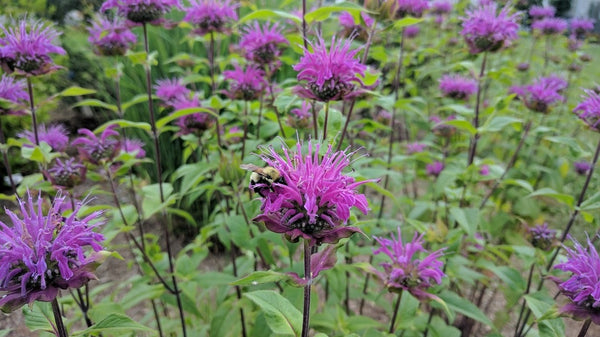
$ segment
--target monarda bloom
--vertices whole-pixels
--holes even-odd
[[[353,178],[341,172],[349,165],[352,154],[345,151],[334,152],[330,145],[324,155],[320,153],[321,144],[309,142],[307,155],[302,154],[303,143],[299,141],[295,152],[287,148],[283,148],[283,155],[278,154],[272,147],[266,148],[260,156],[268,165],[276,170],[281,177],[270,184],[253,185],[254,189],[262,187],[263,201],[261,212],[253,221],[263,222],[270,231],[284,234],[287,239],[294,242],[301,238],[308,240],[311,245],[325,243],[336,244],[340,239],[349,237],[360,230],[355,227],[346,226],[352,207],[356,207],[365,215],[368,211],[368,203],[365,195],[357,191],[358,186],[374,180],[357,181]]]
[[[600,324],[600,258],[596,249],[588,237],[588,246],[586,250],[580,243],[573,239],[574,249],[564,247],[568,255],[568,261],[557,265],[553,268],[572,273],[566,281],[555,279],[562,294],[568,297],[571,302],[559,309],[560,312],[572,315],[574,318],[584,320],[590,319],[596,324]]]
[[[66,129],[64,125],[60,124],[53,125],[47,126],[43,124],[39,124],[37,129],[38,133],[38,138],[40,142],[45,142],[51,147],[53,151],[60,152],[64,152],[68,145],[69,141],[69,137]],[[27,139],[31,144],[35,144],[35,136],[33,131],[27,130],[18,134],[18,136]],[[28,144],[24,144],[24,146],[29,146]]]
[[[595,91],[591,90],[584,90],[588,97],[583,96],[584,100],[578,105],[574,108],[573,112],[590,127],[594,131],[600,132],[598,126],[600,123],[600,96]]]
[[[309,128],[312,116],[311,109],[312,111],[312,104],[306,100],[302,102],[301,107],[291,109],[288,120],[289,124],[294,128],[300,129]]]
[[[521,86],[515,86],[510,88],[510,93],[515,93],[520,100],[522,100],[525,106],[533,111],[543,113],[548,113],[550,110],[553,104],[564,100],[564,97],[559,93],[566,88],[566,83],[562,78],[555,76],[537,78],[531,85]]]
[[[396,0],[391,9],[394,17],[398,19],[403,18],[407,16],[417,17],[417,18],[422,16],[424,11],[429,8],[429,4],[427,0]]]
[[[444,169],[444,165],[441,161],[437,161],[426,165],[426,171],[427,175],[435,177],[438,177]]]
[[[556,230],[550,229],[547,223],[540,225],[536,225],[527,229],[529,236],[530,241],[533,246],[542,250],[547,250],[552,247],[556,239]]]
[[[260,66],[271,65],[276,64],[282,52],[282,45],[288,44],[287,40],[282,34],[277,24],[277,23],[271,25],[267,22],[262,27],[258,22],[254,22],[254,25],[246,27],[243,31],[239,44],[240,47],[244,50],[246,59],[250,60]]]
[[[442,122],[456,120],[456,115],[450,115],[444,120],[438,116],[431,116],[429,120],[433,123],[432,132],[437,136],[445,137],[449,137],[453,136],[456,132],[456,127],[451,125],[445,124]]]
[[[183,101],[188,100],[191,92],[183,83],[182,79],[178,78],[168,79],[158,80],[154,86],[156,92],[156,96],[167,106],[171,106],[179,101]]]
[[[16,24],[8,27],[4,26],[2,28],[4,35],[0,40],[0,62],[5,70],[10,72],[16,71],[28,76],[45,74],[57,69],[52,60],[49,54],[65,54],[65,50],[53,43],[58,39],[59,33],[50,27],[44,27],[41,22],[34,22],[30,24],[25,20],[21,20]]]
[[[90,129],[79,129],[78,132],[82,136],[75,139],[72,143],[72,145],[76,146],[82,159],[96,165],[98,165],[104,162],[110,162],[120,152],[121,145],[118,132],[113,129],[117,126],[113,124],[104,129],[99,138]]]
[[[410,143],[407,143],[406,146],[406,152],[409,156],[410,155],[417,153],[420,153],[424,151],[427,146],[427,144],[418,142],[414,142]]]
[[[229,89],[226,93],[230,98],[248,101],[258,99],[266,88],[266,80],[264,76],[265,75],[263,71],[255,66],[249,65],[244,69],[237,65],[235,65],[233,70],[228,70],[223,72],[224,78],[229,81]]]
[[[11,312],[26,304],[30,304],[37,300],[48,302],[54,300],[61,289],[77,288],[96,278],[93,273],[102,258],[101,250],[104,237],[93,230],[104,222],[99,211],[82,218],[77,216],[82,204],[77,205],[71,214],[65,217],[62,211],[68,207],[65,197],[59,193],[48,211],[44,212],[43,200],[39,195],[36,201],[28,192],[27,199],[19,200],[20,216],[7,209],[6,212],[12,223],[11,227],[0,221],[0,309],[4,312]]]
[[[392,292],[408,291],[419,300],[423,300],[436,298],[436,296],[427,292],[430,287],[441,284],[442,279],[445,275],[442,270],[443,262],[439,260],[443,255],[444,248],[433,252],[428,252],[423,246],[424,244],[423,235],[415,234],[411,242],[404,244],[402,240],[400,227],[398,230],[398,236],[391,235],[391,239],[376,237],[373,238],[382,246],[374,251],[376,255],[382,253],[388,256],[391,262],[380,263],[385,272],[374,270],[375,274],[379,276],[384,282],[387,289]]]
[[[535,31],[537,31],[544,35],[555,35],[560,34],[566,31],[568,25],[566,20],[558,18],[545,18],[534,22],[531,27]]]
[[[585,161],[579,161],[574,163],[574,167],[575,171],[578,175],[587,175],[592,166],[593,165],[589,162]]]
[[[101,6],[100,11],[103,12],[113,8],[117,9],[119,15],[126,18],[132,22],[141,24],[154,22],[160,19],[164,14],[168,12],[174,7],[181,9],[183,9],[179,0],[107,0]]]
[[[583,40],[587,34],[588,33],[594,30],[594,21],[590,19],[584,19],[578,18],[576,19],[572,19],[570,23],[570,29],[571,31],[575,36],[578,40]]]
[[[336,41],[333,36],[330,48],[328,49],[323,39],[320,36],[316,44],[309,43],[313,50],[304,49],[304,54],[301,58],[299,63],[292,68],[299,72],[297,78],[302,84],[296,88],[297,94],[304,98],[326,102],[330,101],[341,100],[355,91],[357,85],[364,86],[361,77],[365,76],[366,66],[360,63],[356,56],[358,49],[350,50],[352,39]]]
[[[439,88],[444,96],[455,99],[464,100],[468,100],[471,95],[477,91],[477,81],[471,78],[464,77],[459,75],[454,74],[452,75],[445,75],[440,79],[439,83]]]
[[[541,19],[554,17],[556,10],[554,7],[550,6],[546,7],[540,6],[532,6],[529,10],[529,14],[531,17],[533,21],[541,20]]]
[[[179,117],[175,123],[179,128],[178,134],[181,135],[194,134],[199,135],[206,130],[207,130],[213,125],[213,120],[208,113],[198,112]],[[191,108],[197,108],[201,106],[198,96],[196,95],[189,99],[183,100],[175,102],[173,106],[176,111]]]
[[[141,159],[145,158],[146,154],[146,153],[144,149],[145,144],[141,141],[142,140],[125,138],[123,142],[122,143],[121,151],[134,155],[136,159]]]
[[[367,29],[373,25],[374,21],[368,14],[364,12],[360,12],[361,18],[364,23],[362,26],[361,20],[356,21],[352,14],[345,11],[340,14],[339,18],[339,22],[343,29],[343,36],[347,38],[354,36],[356,36],[357,40],[363,41],[368,38],[368,33]]]
[[[125,54],[137,41],[136,36],[131,31],[124,21],[116,17],[112,20],[107,19],[100,17],[93,22],[92,27],[88,28],[90,34],[88,41],[93,45],[95,54],[106,56],[120,56]]]
[[[452,2],[447,0],[437,0],[433,2],[432,1],[431,7],[431,11],[430,11],[432,14],[440,16],[445,15],[451,13],[453,6]]]
[[[70,158],[64,161],[59,158],[57,158],[49,169],[45,173],[46,176],[54,186],[60,189],[70,189],[81,183],[85,180],[86,168],[84,165],[74,158]]]
[[[15,80],[13,77],[3,74],[0,80],[0,100],[6,101],[7,105],[0,101],[0,115],[20,115],[24,114],[24,107],[26,104],[29,97],[25,89],[26,85],[24,80]]]
[[[473,9],[466,11],[466,17],[462,17],[462,25],[463,29],[461,33],[470,49],[470,52],[474,54],[484,52],[495,52],[508,45],[514,40],[518,38],[517,32],[519,27],[517,21],[519,17],[519,13],[510,14],[510,7],[504,7],[498,14],[496,2],[495,3],[483,4]]]
[[[238,5],[232,5],[230,0],[190,0],[191,7],[185,9],[186,15],[183,20],[190,23],[194,26],[194,34],[203,35],[210,33],[222,33],[227,31],[229,22],[230,23],[239,19],[235,10]]]

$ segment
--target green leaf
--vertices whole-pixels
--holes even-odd
[[[192,107],[194,108],[189,108],[178,110],[164,117],[163,117],[156,121],[156,127],[160,130],[166,125],[170,122],[181,117],[198,113],[206,113],[211,115],[215,118],[219,117],[211,110],[206,108],[198,107]]]
[[[448,290],[446,290],[439,294],[439,296],[448,306],[451,309],[466,316],[476,320],[490,327],[495,330],[495,328],[492,322],[479,308],[469,301],[461,297],[455,293]]]
[[[323,21],[330,17],[331,13],[346,11],[353,15],[355,12],[366,11],[365,8],[356,4],[348,2],[343,2],[341,3],[337,3],[334,5],[321,7],[305,15],[305,19],[308,24],[312,23],[314,21]]]
[[[450,209],[450,213],[454,219],[465,231],[469,236],[473,236],[477,230],[479,219],[479,210],[475,208],[459,208],[455,207]]]
[[[237,23],[237,25],[241,24],[248,21],[255,20],[268,20],[279,17],[280,18],[291,20],[299,24],[302,22],[302,19],[294,14],[282,11],[265,9],[256,10],[251,12],[247,15],[240,19]]]
[[[393,26],[394,28],[398,29],[409,26],[417,24],[423,21],[425,19],[421,18],[417,18],[408,16],[396,21],[395,22]]]
[[[121,107],[123,112],[124,112],[132,106],[143,102],[147,102],[148,100],[148,95],[146,94],[141,94],[137,95],[130,100],[126,102],[123,103]]]
[[[273,282],[284,281],[290,279],[290,276],[286,275],[286,274],[273,271],[258,271],[252,273],[245,277],[235,281],[231,283],[231,285],[246,286],[254,285]]]
[[[111,111],[116,112],[118,111],[118,107],[116,105],[110,104],[107,103],[97,99],[87,99],[78,102],[71,107],[74,107],[87,106],[104,108]]]
[[[111,313],[99,322],[84,330],[73,333],[70,335],[75,336],[97,333],[101,333],[114,334],[121,333],[125,334],[130,333],[133,331],[143,331],[154,332],[154,330],[139,323],[138,323],[126,315]]]
[[[73,86],[64,90],[57,95],[60,96],[65,97],[74,96],[78,96],[92,94],[96,92],[96,90],[83,88],[77,86]]]
[[[4,337],[8,335],[9,332],[10,334],[11,330],[9,329],[3,329],[1,330],[0,331],[0,337]]]
[[[301,332],[302,320],[302,315],[300,311],[290,303],[288,299],[285,298],[277,292],[268,290],[262,290],[243,294],[261,308],[265,316],[267,323],[273,332],[276,334],[299,336]]]
[[[506,116],[497,116],[487,120],[484,125],[479,128],[480,133],[491,132],[496,132],[504,130],[506,126],[510,125],[521,124],[522,120],[517,118]]]
[[[594,210],[600,208],[600,191],[599,191],[584,201],[582,203],[580,207],[581,210],[585,210],[587,211]]]
[[[39,330],[44,331],[53,332],[52,326],[50,322],[54,325],[54,320],[50,303],[48,302],[35,302],[33,309],[28,307],[23,307],[23,314],[25,318],[25,324],[30,331],[37,331]]]
[[[22,156],[25,158],[39,163],[46,164],[50,163],[53,159],[59,156],[60,154],[52,152],[52,147],[43,141],[37,146],[32,147],[24,146],[21,149]]]
[[[506,185],[510,185],[517,186],[521,187],[525,189],[530,193],[534,191],[534,189],[532,185],[528,182],[524,180],[518,179],[508,179],[503,182]]]
[[[443,124],[453,126],[460,130],[466,131],[472,135],[474,135],[477,133],[477,129],[471,124],[471,122],[464,120],[452,120],[448,121],[444,121],[439,124]]]
[[[94,130],[94,133],[100,133],[105,130],[105,129],[111,125],[115,125],[115,124],[122,128],[129,127],[140,129],[149,132],[151,131],[151,127],[149,123],[143,122],[135,122],[127,120],[121,119],[115,119],[117,120],[112,120],[103,124]]]
[[[560,193],[551,188],[542,188],[528,195],[527,197],[541,196],[545,196],[550,197],[562,203],[566,204],[571,207],[573,207],[574,203],[574,197],[566,194]]]

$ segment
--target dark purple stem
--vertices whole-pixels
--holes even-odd
[[[308,240],[304,240],[304,277],[306,281],[306,285],[304,287],[304,297],[303,314],[302,337],[308,337],[309,332],[310,310],[310,300],[312,280],[310,259],[311,261],[311,248]]]
[[[34,134],[35,144],[36,146],[39,145],[39,139],[37,125],[37,120],[35,107],[32,82],[30,77],[27,77],[27,84],[29,96],[29,100],[31,113],[32,117],[32,126]]]
[[[242,142],[241,155],[241,159],[243,162],[245,155],[245,151],[247,134],[248,130],[248,101],[245,101],[244,104],[243,116],[244,120],[243,125],[243,135]]]
[[[304,47],[307,51],[308,48],[307,33],[307,25],[305,17],[306,13],[306,0],[302,0],[302,35]]]
[[[394,329],[395,323],[399,309],[402,297],[403,292],[404,291],[400,290],[394,308],[393,317],[392,315],[389,331],[387,331],[391,334],[395,333],[394,332]]]
[[[478,81],[478,86],[476,99],[475,114],[473,121],[473,123],[476,130],[479,126],[479,116],[480,108],[483,77],[485,73],[485,69],[487,58],[487,52],[484,52],[484,54],[482,62],[479,76]],[[468,167],[473,163],[476,153],[477,146],[478,140],[480,135],[477,130],[473,137],[468,158]]]
[[[589,328],[591,324],[591,319],[587,319],[584,323],[577,337],[585,337]]]
[[[57,298],[54,298],[54,300],[52,300],[52,306],[56,327],[56,329],[57,337],[68,337],[67,331],[65,327],[62,319],[62,315],[60,311],[60,309]]]

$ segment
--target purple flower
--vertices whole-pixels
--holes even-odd
[[[534,21],[546,18],[550,18],[554,17],[556,10],[554,7],[550,6],[546,7],[540,6],[532,6],[529,10],[529,15],[531,16]]]
[[[589,171],[591,169],[592,165],[590,162],[584,161],[574,162],[574,167],[577,174],[582,175],[586,175]]]
[[[272,64],[280,57],[282,51],[280,45],[288,44],[286,38],[282,35],[277,23],[270,26],[268,22],[262,26],[256,21],[253,26],[249,26],[244,29],[240,41],[239,45],[245,52],[246,59],[251,60],[260,66]]]
[[[487,176],[489,173],[489,166],[485,164],[480,167],[479,174],[483,176]]]
[[[444,75],[440,80],[439,87],[445,97],[462,100],[468,100],[471,95],[477,91],[477,81],[473,79],[454,74],[450,75]]]
[[[570,24],[570,28],[572,32],[576,37],[576,38],[580,40],[584,39],[586,34],[594,30],[594,21],[591,19],[576,18],[571,20]]]
[[[403,33],[405,38],[410,39],[414,38],[419,34],[420,30],[419,26],[417,25],[413,25],[405,27],[404,26]]]
[[[210,33],[222,33],[226,31],[227,24],[233,21],[237,21],[238,17],[235,10],[238,5],[232,4],[230,0],[190,0],[191,7],[185,9],[186,15],[183,20],[188,22],[196,27],[193,31],[195,34],[202,35]]]
[[[563,246],[568,255],[568,260],[564,263],[558,264],[554,268],[571,273],[571,275],[566,281],[562,282],[556,278],[560,291],[572,301],[558,310],[561,312],[573,315],[577,319],[585,320],[590,319],[596,324],[600,324],[600,258],[596,249],[588,237],[587,241],[588,245],[587,249],[583,247],[580,243],[573,239],[574,249]]]
[[[13,223],[11,227],[0,221],[0,309],[4,312],[11,312],[26,304],[30,304],[37,300],[46,302],[54,300],[58,294],[59,289],[77,288],[96,278],[93,273],[101,258],[101,253],[88,253],[86,247],[90,247],[96,252],[102,250],[103,235],[93,230],[103,223],[100,212],[94,212],[81,219],[77,214],[81,207],[80,202],[68,216],[63,217],[62,211],[67,204],[64,196],[59,193],[55,198],[48,212],[44,214],[43,200],[39,195],[35,203],[29,192],[26,200],[19,199],[21,217],[6,208],[6,213]]]
[[[556,238],[556,230],[550,229],[547,223],[541,225],[537,225],[528,228],[528,232],[530,237],[530,241],[534,247],[539,248],[543,250],[548,250],[553,244]]]
[[[453,6],[451,1],[446,0],[437,0],[432,3],[431,8],[431,13],[435,14],[436,15],[441,16],[445,14],[449,14],[452,10]]]
[[[154,88],[156,91],[156,96],[161,100],[168,106],[172,106],[176,102],[181,100],[185,100],[189,99],[190,90],[187,88],[185,86],[180,78],[176,78],[174,79],[170,79],[158,80]]]
[[[7,101],[13,105],[21,106],[25,105],[29,97],[28,93],[26,91],[25,87],[26,85],[24,80],[16,80],[12,77],[5,74],[3,74],[0,80],[0,100],[4,100]],[[24,114],[24,110],[19,107],[15,109],[11,108],[10,106],[6,106],[0,102],[0,115],[20,115]]]
[[[600,97],[597,93],[592,90],[584,90],[588,97],[583,96],[584,100],[578,105],[574,108],[573,112],[577,114],[579,118],[583,120],[591,128],[596,131],[599,131],[597,127],[600,120]]]
[[[394,292],[407,291],[420,300],[436,298],[436,296],[426,292],[430,287],[441,284],[442,279],[445,275],[442,270],[443,262],[438,259],[443,256],[444,248],[433,252],[429,252],[423,247],[424,243],[423,236],[415,233],[411,242],[404,244],[402,240],[400,227],[397,231],[398,236],[391,235],[391,239],[376,237],[373,238],[382,246],[374,251],[374,254],[384,253],[390,258],[391,262],[380,263],[385,272],[374,271],[383,280],[388,290]],[[424,259],[420,259],[420,255],[426,255]]]
[[[384,125],[388,125],[390,124],[392,119],[392,115],[389,111],[382,109],[378,111],[374,117],[374,120]]]
[[[304,54],[301,58],[299,63],[292,68],[299,72],[297,76],[298,81],[304,81],[303,85],[296,88],[297,93],[302,97],[327,102],[333,100],[340,100],[354,91],[357,84],[363,86],[364,84],[361,79],[365,74],[366,66],[360,63],[356,56],[358,49],[350,50],[351,44],[351,39],[337,41],[333,36],[329,51],[324,41],[320,36],[316,45],[311,43],[312,53],[308,49],[304,49]]]
[[[304,100],[300,108],[295,108],[290,110],[290,115],[289,121],[291,126],[295,128],[308,128],[312,115],[312,104],[308,101]]]
[[[434,124],[432,128],[433,133],[439,136],[446,137],[451,137],[456,131],[456,127],[446,124],[442,123],[448,121],[456,120],[456,115],[451,115],[444,120],[443,120],[438,116],[431,116],[430,121]]]
[[[117,127],[115,124],[111,124],[102,132],[99,139],[90,129],[79,129],[78,133],[84,136],[76,138],[72,143],[72,145],[76,146],[82,159],[96,165],[100,164],[103,162],[110,162],[120,152],[121,145],[118,132],[113,129]]]
[[[560,93],[562,91],[566,88],[566,81],[559,77],[554,75],[551,76],[538,78],[533,84],[522,86],[514,86],[510,88],[510,92],[515,94],[523,101],[524,105],[533,111],[544,113],[548,113],[553,104],[565,99]]]
[[[70,158],[64,161],[59,158],[57,158],[54,162],[53,166],[46,171],[45,174],[52,183],[55,186],[60,189],[70,189],[84,181],[86,174],[86,167],[74,158]]]
[[[575,35],[571,35],[568,40],[567,45],[568,50],[574,52],[580,49],[583,44],[583,40],[579,39],[577,39]]]
[[[497,15],[497,7],[496,3],[490,3],[488,4],[483,4],[471,10],[466,11],[467,16],[462,18],[462,25],[463,29],[461,33],[469,47],[471,53],[492,52],[500,50],[503,46],[507,46],[514,40],[518,38],[517,32],[519,27],[517,20],[519,17],[519,13],[509,14],[510,10],[508,6],[503,8]]]
[[[47,127],[43,124],[39,124],[37,129],[38,133],[38,137],[40,142],[46,142],[54,151],[61,152],[65,151],[69,142],[69,137],[66,129],[64,125],[60,124],[52,125]],[[18,134],[19,137],[25,138],[35,145],[35,136],[33,131],[26,130]],[[25,146],[29,146],[26,143]]]
[[[419,153],[423,152],[424,150],[427,146],[427,144],[418,142],[414,142],[412,143],[408,143],[406,146],[406,151],[408,155]]]
[[[541,31],[540,32],[545,35],[551,35],[560,34],[566,31],[568,25],[566,20],[559,18],[544,18],[534,22],[531,26],[533,30]]]
[[[209,114],[202,112],[198,112],[179,117],[175,122],[180,130],[178,134],[182,135],[193,134],[200,134],[211,127],[213,120]],[[191,99],[187,99],[175,102],[173,106],[176,111],[191,108],[198,108],[201,106],[198,95],[194,95]]]
[[[350,208],[355,207],[365,214],[368,212],[368,203],[365,195],[358,193],[357,187],[373,180],[356,181],[353,177],[343,174],[342,170],[349,165],[351,155],[343,151],[334,152],[330,144],[325,154],[320,154],[320,144],[308,143],[308,154],[302,155],[303,142],[298,141],[296,152],[283,147],[283,156],[279,154],[271,147],[265,148],[261,156],[268,166],[275,168],[281,175],[281,182],[276,181],[269,186],[261,186],[264,197],[261,214],[253,219],[257,222],[263,222],[268,229],[274,232],[285,234],[287,239],[294,242],[301,238],[308,240],[311,245],[317,245],[323,243],[337,243],[340,239],[349,237],[360,230],[356,227],[344,226],[350,216]],[[261,188],[255,183],[254,188]]]
[[[249,65],[244,69],[235,64],[234,70],[228,70],[223,72],[224,78],[230,81],[230,86],[227,95],[233,99],[239,99],[249,101],[259,98],[266,86],[266,80],[264,76],[264,72],[255,66]]]
[[[530,66],[529,63],[525,62],[524,62],[517,64],[517,70],[521,72],[524,72],[528,70]]]
[[[403,18],[407,16],[417,17],[421,17],[424,11],[429,8],[429,4],[427,0],[397,0],[396,4],[392,4],[392,11],[394,18]]]
[[[443,170],[444,168],[444,164],[441,162],[437,161],[426,165],[426,172],[428,175],[438,177]]]
[[[49,27],[44,27],[41,22],[34,22],[29,25],[26,20],[21,20],[18,24],[7,27],[3,26],[4,37],[0,38],[0,61],[7,70],[12,71],[16,70],[22,72],[28,76],[45,74],[58,68],[54,64],[49,54],[53,53],[60,54],[65,54],[65,50],[53,43],[58,37],[60,33]]]
[[[371,27],[375,21],[365,12],[360,12],[362,20],[364,23],[364,25],[361,24],[361,20],[356,21],[352,14],[348,12],[342,12],[339,17],[339,21],[340,25],[344,28],[343,33],[344,37],[351,37],[355,36],[359,40],[364,40],[368,37],[368,33],[366,27]]]
[[[174,7],[181,9],[183,9],[179,0],[106,0],[101,6],[100,11],[103,12],[115,7],[120,15],[135,23],[147,23],[154,22],[160,19],[164,14],[168,12]]]
[[[88,28],[90,34],[88,41],[94,46],[94,50],[98,55],[109,56],[120,56],[125,54],[137,40],[135,35],[131,31],[124,21],[116,17],[112,21],[101,17],[94,21],[92,27]]]
[[[145,158],[146,154],[146,153],[144,149],[144,144],[141,140],[135,139],[124,138],[123,144],[121,150],[127,153],[134,154],[135,154],[135,158],[140,159],[141,159]]]
[[[330,269],[334,267],[337,260],[336,251],[337,247],[333,245],[329,245],[324,249],[310,256],[311,276],[309,280],[303,277],[301,278],[297,273],[293,272],[285,273],[290,276],[294,283],[298,286],[305,286],[311,280],[314,280],[322,271]]]

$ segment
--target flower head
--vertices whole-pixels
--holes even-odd
[[[54,162],[53,166],[49,168],[45,174],[52,183],[55,186],[60,189],[64,188],[69,189],[79,184],[85,180],[86,170],[85,166],[74,158],[70,158],[64,161],[59,158],[57,158]]]
[[[183,83],[182,79],[178,78],[173,79],[168,79],[158,80],[154,86],[154,88],[156,91],[156,96],[161,100],[168,106],[172,106],[175,102],[189,99],[190,91]]]
[[[141,140],[135,139],[125,138],[122,143],[123,143],[121,150],[127,153],[134,154],[135,154],[135,158],[140,159],[141,159],[145,158],[146,154],[145,150],[144,149],[145,144]]]
[[[119,139],[119,133],[115,131],[116,125],[112,124],[105,129],[104,129],[99,138],[93,132],[88,129],[79,129],[78,133],[84,136],[76,138],[72,143],[72,145],[76,146],[82,158],[83,159],[97,165],[104,161],[112,161],[119,152],[121,147],[121,143]]]
[[[303,81],[304,85],[297,88],[298,94],[304,98],[313,99],[325,102],[333,100],[340,100],[354,91],[357,84],[364,85],[360,77],[365,76],[366,66],[360,63],[356,56],[358,49],[350,50],[351,44],[351,39],[337,41],[333,36],[329,51],[323,39],[320,36],[316,44],[309,43],[314,51],[305,49],[299,63],[292,68],[299,72],[297,76],[298,81]]]
[[[420,29],[418,25],[413,25],[405,27],[404,26],[403,33],[404,37],[408,39],[411,39],[417,37],[420,31]]]
[[[185,9],[186,15],[183,20],[186,21],[195,26],[194,33],[200,35],[204,35],[208,33],[222,33],[226,31],[228,23],[239,19],[235,10],[237,6],[232,4],[230,0],[190,0],[191,7]]]
[[[350,37],[355,36],[359,40],[365,40],[368,36],[367,27],[371,27],[375,21],[365,12],[360,12],[362,20],[365,23],[362,25],[360,20],[356,21],[352,14],[345,11],[340,14],[339,18],[339,22],[343,29],[343,35],[346,37]]]
[[[391,261],[380,264],[384,269],[385,273],[376,272],[379,277],[384,280],[385,284],[389,291],[398,292],[403,290],[407,291],[420,300],[435,298],[435,296],[427,292],[430,287],[441,284],[442,279],[445,275],[442,270],[443,262],[438,259],[443,256],[444,248],[430,253],[423,246],[423,235],[415,234],[411,242],[404,244],[402,240],[400,227],[398,229],[398,236],[391,235],[391,239],[374,237],[381,247],[375,250],[373,254],[378,254],[383,253],[389,257]],[[420,259],[421,254],[427,257]]]
[[[392,10],[395,18],[402,18],[408,16],[417,17],[421,17],[424,11],[429,8],[429,4],[427,0],[399,0],[392,6]]]
[[[550,229],[547,223],[541,225],[537,225],[528,228],[528,232],[530,237],[530,241],[534,247],[539,248],[543,250],[548,250],[553,244],[556,238],[556,230]]]
[[[22,20],[17,24],[7,27],[3,26],[4,37],[0,39],[0,62],[11,71],[19,71],[27,75],[39,75],[47,73],[58,68],[53,63],[50,54],[54,53],[59,54],[65,54],[65,50],[54,44],[60,34],[51,27],[44,27],[41,22],[34,22],[30,24],[25,20]]]
[[[441,162],[437,161],[426,165],[426,172],[428,175],[436,177],[440,175],[444,168],[444,164]]]
[[[480,167],[479,174],[483,176],[488,176],[490,171],[489,166],[485,164]]]
[[[528,70],[530,66],[530,64],[526,62],[522,62],[517,65],[517,70],[521,72],[524,72]]]
[[[271,25],[267,22],[262,26],[256,21],[253,26],[248,26],[243,31],[244,33],[241,37],[239,45],[245,52],[246,59],[250,60],[259,65],[267,65],[272,64],[277,61],[281,54],[281,45],[288,44],[287,39],[283,36],[277,23]]]
[[[582,175],[586,175],[589,171],[591,169],[592,165],[590,162],[584,161],[579,161],[574,163],[574,167],[577,174]]]
[[[410,154],[420,153],[424,151],[427,146],[427,144],[418,142],[411,142],[413,143],[408,143],[406,146],[406,150],[407,154],[412,155]]]
[[[83,218],[77,216],[81,203],[77,205],[70,215],[63,217],[62,211],[66,205],[65,196],[58,194],[48,212],[44,212],[43,200],[39,195],[36,202],[29,193],[24,201],[19,198],[20,216],[7,209],[6,213],[12,222],[12,227],[0,221],[0,309],[5,312],[11,312],[26,304],[36,301],[51,301],[55,299],[60,289],[77,288],[95,278],[93,272],[100,257],[100,254],[88,254],[88,246],[96,252],[101,250],[104,237],[93,230],[102,224],[101,213],[94,212]]]
[[[226,94],[233,99],[239,99],[249,101],[259,98],[266,87],[266,80],[264,76],[264,72],[260,69],[254,66],[250,65],[243,69],[237,65],[235,65],[233,70],[228,70],[223,72],[224,78],[230,81],[230,87]]]
[[[26,85],[24,80],[16,80],[12,77],[5,74],[3,74],[0,80],[0,100],[4,100],[7,101],[13,105],[24,106],[29,97],[26,91],[25,87]],[[9,106],[0,105],[0,115],[5,115],[10,114],[15,115],[19,115],[24,113],[23,109],[18,108],[14,109]]]
[[[456,127],[451,125],[445,124],[444,122],[456,120],[456,115],[451,115],[444,120],[443,120],[438,116],[431,116],[430,121],[434,124],[432,128],[433,133],[438,136],[446,137],[450,137],[456,133]]]
[[[282,182],[275,182],[269,186],[264,186],[262,212],[253,221],[263,222],[270,231],[283,234],[292,242],[304,237],[312,245],[324,243],[337,243],[340,239],[349,237],[360,229],[345,225],[350,216],[350,208],[355,207],[365,214],[369,211],[366,195],[358,193],[357,187],[372,180],[358,181],[342,172],[350,163],[350,155],[344,151],[334,152],[330,145],[324,154],[320,153],[321,144],[308,142],[308,152],[305,156],[302,152],[303,143],[299,141],[295,152],[287,148],[283,148],[283,155],[278,154],[272,147],[266,149],[260,156],[268,165],[279,172]],[[254,188],[261,187],[254,184]]]
[[[312,108],[312,104],[308,101],[304,100],[300,108],[294,108],[290,110],[289,121],[291,126],[297,128],[305,128],[309,127],[309,124],[312,116],[311,112]]]
[[[212,126],[213,120],[209,114],[202,112],[197,112],[191,114],[185,115],[178,118],[175,123],[180,128],[179,135],[196,134],[200,134]],[[179,110],[193,108],[197,108],[201,106],[198,95],[194,95],[191,99],[182,100],[175,102],[173,106],[175,110]]]
[[[90,35],[88,41],[94,46],[94,50],[97,54],[105,56],[118,56],[123,55],[136,43],[137,39],[135,35],[131,31],[124,21],[116,17],[112,20],[106,19],[101,17],[94,21],[92,27],[88,28]]]
[[[585,90],[587,97],[583,96],[584,100],[578,105],[577,105],[573,111],[581,119],[591,128],[596,131],[600,131],[597,124],[600,124],[600,96],[595,91],[591,90]]]
[[[455,99],[464,100],[468,100],[469,97],[477,91],[477,81],[473,79],[454,74],[450,75],[444,75],[440,80],[439,88],[442,92],[444,96]]]
[[[587,239],[588,246],[586,250],[580,243],[573,239],[574,247],[572,248],[564,247],[568,255],[568,260],[564,263],[558,264],[554,268],[571,273],[571,276],[565,281],[561,282],[557,280],[560,291],[572,301],[560,309],[561,312],[573,315],[576,319],[590,319],[596,324],[600,324],[600,256],[589,238]]]
[[[51,125],[47,127],[43,124],[39,124],[37,130],[38,134],[38,138],[40,142],[46,142],[54,151],[61,152],[65,151],[69,142],[69,137],[65,126],[61,124]],[[33,144],[35,144],[35,135],[32,131],[26,130],[17,135],[28,140]],[[26,143],[25,146],[29,146]]]
[[[473,54],[489,51],[492,52],[500,50],[503,46],[507,46],[512,41],[518,38],[517,31],[519,27],[517,21],[519,13],[510,14],[510,7],[505,7],[497,14],[497,7],[496,3],[490,3],[488,4],[483,4],[471,10],[466,11],[466,17],[462,18],[462,22],[463,29],[461,33]]]
[[[566,88],[566,81],[558,76],[550,76],[536,79],[532,84],[524,86],[517,86],[511,87],[510,91],[518,96],[528,108],[535,112],[548,113],[553,104],[563,100],[565,98],[559,93]]]
[[[451,2],[447,0],[435,0],[431,5],[431,13],[435,14],[436,15],[440,15],[449,14],[452,10],[453,6],[452,2]]]
[[[556,10],[554,7],[550,6],[546,7],[540,6],[532,6],[529,10],[529,14],[532,18],[534,21],[539,20],[546,18],[550,18],[554,17]]]
[[[178,0],[106,0],[101,6],[100,11],[103,12],[115,7],[120,15],[135,23],[147,23],[154,22],[160,19],[164,14],[168,12],[174,7],[182,9],[181,2]]]
[[[575,35],[577,39],[584,39],[586,34],[594,30],[594,22],[592,19],[588,19],[576,18],[577,19],[572,19],[570,23],[570,28],[571,32]]]
[[[559,18],[545,18],[536,21],[532,24],[531,28],[540,32],[545,35],[551,35],[560,34],[566,31],[568,25],[566,20]]]

